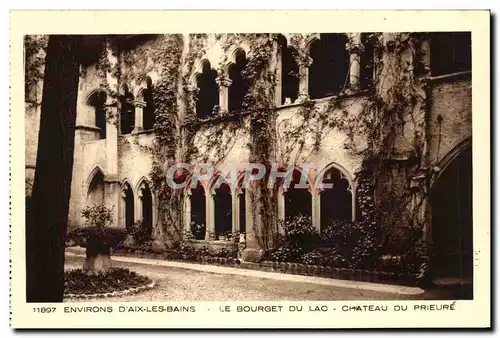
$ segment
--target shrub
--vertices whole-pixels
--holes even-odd
[[[126,236],[126,231],[123,229],[116,228],[89,226],[84,227],[79,227],[72,230],[68,233],[67,237],[69,241],[74,241],[78,246],[86,247],[91,244],[111,247],[115,247],[122,242],[123,242]]]
[[[353,268],[371,268],[375,266],[380,250],[380,246],[376,231],[375,222],[361,221],[349,222],[351,221],[332,220],[322,232],[321,237],[321,243],[332,247],[334,251],[328,260],[330,264],[338,264],[342,266],[347,264]]]
[[[304,250],[299,246],[293,244],[287,243],[282,246],[270,254],[270,259],[274,261],[283,262],[298,262],[300,258],[304,253]]]
[[[193,246],[183,242],[180,242],[179,244],[166,254],[166,258],[168,259],[181,260],[191,261],[195,261],[197,256],[197,253]]]
[[[86,225],[89,226],[100,227],[104,227],[108,226],[112,224],[112,209],[108,208],[103,205],[94,205],[90,206],[86,206],[81,213],[86,220]]]
[[[221,248],[215,255],[215,257],[227,258],[231,258],[236,256],[232,253],[232,252],[225,248]]]
[[[128,233],[133,237],[135,243],[139,245],[143,243],[151,240],[151,236],[150,232],[144,225],[142,220],[140,220],[130,225],[132,226],[128,229]]]
[[[84,294],[101,294],[116,291],[120,291],[149,284],[151,281],[148,277],[140,275],[127,269],[121,268],[114,268],[104,272],[92,273],[90,274],[86,271],[79,269],[72,270],[65,272],[64,280],[65,292],[67,294],[75,294],[79,295]]]
[[[210,249],[209,251],[208,247],[204,246],[199,249],[198,249],[196,254],[198,254],[196,255],[202,257],[206,256],[210,256]]]
[[[192,235],[193,235],[196,240],[201,240],[205,239],[205,234],[206,228],[205,224],[198,224],[194,222],[191,222],[190,226]]]
[[[311,217],[302,215],[297,215],[299,216],[290,217],[284,220],[280,221],[279,225],[283,228],[284,232],[284,242],[292,247],[300,247],[304,252],[308,252],[313,250],[316,246],[319,239],[319,235],[316,230],[312,225]]]
[[[310,265],[324,265],[325,261],[325,257],[324,254],[316,250],[313,251],[308,253],[303,254],[300,258],[300,262]]]

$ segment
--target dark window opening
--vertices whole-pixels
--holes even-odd
[[[312,217],[312,197],[309,188],[302,187],[297,185],[300,183],[302,174],[299,170],[295,170],[288,188],[284,193],[285,203],[285,218],[292,217],[302,215]]]
[[[223,182],[220,187],[215,189],[215,195],[214,199],[215,203],[215,228],[216,236],[225,235],[232,232],[232,197],[229,185]]]
[[[231,65],[229,72],[229,77],[232,82],[229,88],[228,95],[228,106],[229,111],[234,111],[242,109],[242,107],[244,100],[249,88],[247,80],[244,77],[242,72],[245,68],[247,64],[246,56],[244,51],[239,50],[236,55],[236,60],[235,64]]]
[[[337,34],[329,33],[327,34],[321,34],[321,39],[316,41],[311,45],[310,54],[313,60],[309,70],[309,96],[313,99],[335,95],[342,91],[346,87],[349,82],[349,55],[346,49],[347,37],[343,34]]]
[[[150,238],[152,236],[153,222],[153,211],[152,194],[147,183],[141,190],[141,195],[142,195],[141,199],[142,217],[142,225]]]
[[[106,111],[105,109],[106,95],[104,91],[99,91],[91,96],[89,104],[94,107],[95,115],[95,125],[99,130],[99,139],[106,139]]]
[[[470,71],[472,66],[471,33],[469,32],[439,32],[435,33],[432,33],[430,42],[431,62],[431,72],[433,76],[448,74],[465,71]]]
[[[143,93],[143,99],[146,105],[143,109],[143,128],[146,130],[150,130],[154,128],[155,118],[154,106],[153,97],[153,88],[152,83],[150,78],[148,76],[147,81],[147,87]]]
[[[361,43],[364,48],[364,50],[361,55],[360,62],[360,75],[359,80],[360,90],[368,89],[372,86],[374,77],[374,66],[375,38],[372,33],[362,33],[361,36]]]
[[[130,134],[134,128],[135,120],[135,107],[133,104],[134,96],[130,92],[126,91],[124,95],[121,96],[121,111],[120,118],[121,134]]]
[[[196,103],[196,110],[198,118],[207,118],[213,114],[214,107],[219,105],[219,92],[217,84],[216,85],[217,72],[213,69],[208,61],[203,62],[203,69],[202,74],[199,75],[197,79],[197,85],[199,90],[198,95],[198,99]]]
[[[204,189],[199,182],[197,187],[191,190],[191,230],[193,235],[197,240],[201,240],[205,239],[206,225],[206,205]]]
[[[281,103],[284,104],[287,102],[287,97],[289,100],[291,104],[298,98],[299,90],[299,67],[296,61],[294,53],[294,48],[287,46],[287,42],[284,36],[280,36],[279,42],[282,61],[282,72],[281,77],[282,92]]]
[[[325,185],[332,185],[332,188],[326,188],[320,193],[321,227],[322,230],[326,228],[331,222],[336,220],[347,221],[352,221],[353,210],[352,197],[352,193],[350,190],[350,183],[341,173],[337,168],[331,168],[325,172],[321,182]]]
[[[131,185],[126,184],[124,187],[124,197],[125,217],[124,222],[125,220],[125,226],[127,230],[131,229],[134,223],[134,199],[133,192],[130,186]]]

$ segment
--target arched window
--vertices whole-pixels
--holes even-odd
[[[320,193],[321,229],[325,229],[332,220],[352,221],[353,217],[353,204],[351,184],[338,168],[331,167],[320,177],[321,183],[327,186]]]
[[[219,187],[214,187],[214,193],[215,228],[215,232],[217,237],[221,235],[225,235],[232,232],[232,198],[230,186],[227,182],[219,184]]]
[[[305,180],[306,177],[302,178],[303,173],[299,170],[295,169],[292,176],[290,183],[288,187],[284,186],[285,210],[285,216],[286,218],[300,215],[312,217],[312,198],[307,181],[305,181],[308,187],[301,187],[305,184],[301,180]]]
[[[94,107],[95,117],[95,125],[99,130],[99,139],[106,139],[106,119],[105,104],[107,97],[105,91],[97,91],[90,97],[88,102],[90,106]]]
[[[205,239],[206,227],[206,198],[204,189],[200,182],[195,189],[191,189],[191,226],[191,230],[193,235],[197,240],[201,240]]]
[[[140,208],[142,225],[150,238],[152,236],[153,224],[153,202],[152,193],[149,186],[147,182],[143,181],[139,188],[139,192]]]
[[[374,56],[375,48],[374,50],[375,42],[375,36],[371,33],[361,33],[361,43],[364,48],[364,50],[361,55],[360,64],[360,74],[359,83],[362,90],[370,88],[372,86],[374,77]]]
[[[104,205],[104,174],[99,170],[97,170],[94,175],[89,185],[87,196],[87,205]]]
[[[471,36],[471,32],[437,32],[431,34],[430,42],[431,62],[431,72],[433,76],[441,75],[465,71],[470,71],[472,63]]]
[[[313,99],[330,96],[337,94],[343,90],[349,82],[349,55],[346,49],[347,38],[345,34],[340,34],[329,33],[320,35],[320,40],[313,42],[310,48],[310,55],[313,61],[309,69],[309,96]]]
[[[229,77],[232,82],[229,88],[228,101],[228,107],[229,111],[241,110],[244,99],[248,91],[248,82],[243,76],[242,72],[245,68],[247,64],[246,53],[242,50],[237,50],[235,58],[235,64],[232,64],[229,68]]]
[[[134,212],[134,195],[131,186],[127,183],[125,183],[122,188],[123,210],[123,219],[124,225],[126,229],[130,229],[134,223],[135,219]]]
[[[280,35],[279,40],[279,44],[281,56],[282,66],[281,78],[282,92],[281,103],[284,104],[286,103],[288,98],[290,103],[292,103],[298,98],[299,90],[299,67],[295,59],[294,52],[294,48],[287,46],[287,42],[284,36]]]
[[[153,87],[151,78],[147,77],[146,82],[147,86],[143,93],[143,99],[146,104],[143,110],[143,126],[144,130],[149,130],[153,129],[155,121],[154,105],[153,100]]]
[[[127,86],[124,86],[124,94],[120,96],[121,104],[120,122],[121,130],[121,134],[130,134],[134,128],[135,118],[135,108],[133,104],[134,97],[132,93],[130,93]]]
[[[216,105],[219,105],[219,93],[218,88],[216,82],[217,72],[213,69],[212,69],[209,61],[204,61],[203,63],[202,74],[199,75],[197,79],[197,86],[199,90],[198,97],[196,104],[196,110],[198,118],[205,118],[211,116]]]

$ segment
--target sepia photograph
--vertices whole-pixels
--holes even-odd
[[[137,34],[23,34],[25,224],[11,224],[24,230],[24,241],[10,244],[23,247],[24,262],[16,262],[25,275],[24,302],[35,307],[37,303],[64,303],[63,313],[143,312],[137,306],[156,312],[199,313],[197,301],[224,302],[213,309],[246,313],[296,311],[341,312],[345,313],[399,311],[392,304],[377,301],[397,301],[403,312],[408,305],[415,311],[452,311],[459,300],[477,300],[474,290],[479,248],[474,240],[475,231],[490,225],[473,221],[473,57],[472,29],[412,30],[312,30],[298,26],[296,32],[285,26],[283,31],[201,31]],[[33,311],[49,314],[57,308],[33,307]],[[319,302],[315,308],[302,301]]]

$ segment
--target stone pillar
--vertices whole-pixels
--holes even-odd
[[[299,67],[299,93],[296,102],[303,102],[309,99],[308,89],[309,90],[308,86],[309,82],[309,68],[313,61],[313,59],[307,54],[306,54],[296,60]]]
[[[121,227],[119,214],[120,212],[120,205],[121,191],[120,182],[118,181],[116,176],[107,175],[104,179],[104,205],[109,208],[112,208],[112,226],[117,227]]]
[[[242,192],[236,192],[236,189],[232,194],[232,232],[233,234],[239,232],[239,218],[240,214],[239,201],[239,196]]]
[[[277,199],[278,219],[278,221],[281,221],[285,219],[285,198],[284,194],[285,192],[283,187],[282,185],[278,187]],[[282,227],[278,227],[278,230],[280,234],[284,234],[284,230]]]
[[[107,120],[106,125],[106,137],[105,141],[106,161],[106,170],[107,174],[105,178],[105,206],[113,208],[113,225],[117,227],[119,220],[119,206],[120,186],[118,178],[118,131],[117,127],[118,123],[118,112],[116,103],[106,107]]]
[[[259,240],[259,234],[262,227],[260,213],[261,208],[260,195],[260,186],[258,181],[250,181],[248,185],[247,194],[245,199],[246,205],[246,247],[243,251],[242,256],[243,261],[258,262],[262,259],[265,251],[263,250]]]
[[[315,229],[319,232],[321,231],[321,196],[319,192],[315,191],[316,192],[311,191],[312,211],[312,224]]]
[[[135,117],[134,128],[132,132],[132,133],[136,133],[140,132],[144,130],[143,125],[143,110],[146,106],[146,102],[136,100],[132,102],[135,108]]]
[[[185,205],[184,214],[184,221],[185,219],[184,229],[186,233],[190,233],[191,231],[191,193],[189,192],[186,196],[184,200]]]
[[[210,191],[208,191],[206,195],[206,229],[205,240],[214,240],[216,239],[215,234],[215,223],[214,206],[215,202],[214,200],[215,194]]]
[[[350,55],[349,60],[350,58],[349,81],[349,87],[351,91],[355,91],[359,90],[360,86],[360,63],[361,55],[364,50],[364,46],[362,46],[360,39],[360,34],[354,33],[349,36],[349,41],[346,45],[346,48]]]
[[[229,107],[228,106],[228,89],[232,82],[230,79],[224,77],[224,76],[221,76],[217,77],[216,82],[219,88],[219,103],[220,111],[228,111]]]

